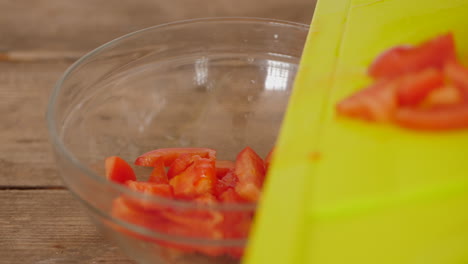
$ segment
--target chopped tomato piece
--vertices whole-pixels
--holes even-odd
[[[161,215],[172,223],[185,227],[190,232],[191,236],[217,239],[221,239],[223,235],[221,231],[218,227],[223,220],[222,214],[213,210],[202,208],[200,209],[175,209],[165,210],[161,212]],[[193,200],[196,202],[202,204],[215,204],[217,201],[213,195],[209,194],[205,194]]]
[[[265,166],[265,170],[267,171],[270,165],[275,149],[276,148],[272,148],[268,154],[267,155],[264,161]]]
[[[396,83],[389,81],[380,81],[365,89],[359,91],[355,94],[341,101],[337,106],[337,112],[342,115],[354,118],[357,118],[368,121],[373,121],[386,122],[390,120],[397,106],[397,102],[395,92]]]
[[[236,259],[242,259],[242,258],[244,255],[244,248],[240,247],[236,247],[228,249],[227,253],[233,258]]]
[[[163,218],[174,225],[180,227],[180,230],[183,232],[182,235],[191,237],[202,238],[222,239],[223,235],[222,230],[216,227],[223,220],[223,216],[219,213],[201,212],[194,211],[190,212],[178,211],[167,211],[167,210],[160,213]]]
[[[155,163],[154,168],[149,178],[148,182],[155,183],[164,184],[168,184],[169,182],[166,173],[163,161],[161,160],[159,160]]]
[[[132,168],[126,161],[121,158],[116,156],[111,156],[113,157],[108,157],[105,161],[106,178],[117,183],[124,184],[126,181],[131,180],[136,180],[136,177],[134,172]]]
[[[136,225],[141,225],[148,228],[152,228],[158,224],[156,223],[164,223],[164,219],[160,215],[148,213],[144,211],[140,210],[131,203],[126,199],[122,197],[116,198],[113,203],[112,212],[113,216],[118,218],[129,222]]]
[[[175,196],[181,198],[187,198],[189,199],[207,193],[213,193],[216,180],[216,177],[214,160],[202,158],[201,159],[195,160],[193,164],[188,167],[185,171],[171,179],[170,182],[171,186],[173,187]]]
[[[395,122],[404,127],[420,130],[444,130],[455,129],[468,128],[468,104],[461,104],[461,105],[437,107],[426,109],[403,108],[398,110],[395,116]]]
[[[445,105],[446,106],[459,104],[463,102],[462,94],[459,89],[452,85],[445,85],[428,94],[424,100],[421,105],[424,107],[428,108],[436,106],[441,106]]]
[[[141,226],[160,233],[178,236],[199,237],[205,234],[200,234],[199,230],[194,229],[190,229],[190,227],[178,225],[179,224],[171,222],[158,213],[148,213],[147,211],[143,211],[136,208],[124,198],[121,197],[114,200],[111,213],[113,217],[131,223],[131,224]],[[120,231],[144,240],[154,241],[162,245],[180,249],[186,252],[192,252],[198,250],[194,246],[178,244],[169,242],[156,240],[152,238],[132,232],[119,226],[115,227]]]
[[[216,160],[215,164],[216,168],[216,175],[218,179],[222,178],[226,174],[234,169],[234,162],[225,160]]]
[[[442,69],[445,63],[449,61],[455,61],[455,45],[453,35],[450,33],[435,38],[414,47],[406,46],[399,46],[386,51],[373,62],[369,69],[369,75],[375,78],[394,78],[409,73],[417,72],[423,69],[432,67],[435,68]]]
[[[397,96],[399,104],[405,106],[413,106],[417,105],[424,100],[427,95],[444,84],[444,76],[441,70],[438,70],[434,68],[429,68],[413,74],[409,74],[402,77],[399,84],[397,86]]]
[[[249,147],[247,147],[239,153],[236,159],[235,166],[235,174],[238,179],[238,183],[235,189],[238,194],[244,199],[251,201],[257,201],[259,198],[265,175],[265,170],[263,160]]]
[[[173,197],[173,191],[171,186],[167,184],[161,184],[145,182],[127,181],[126,184],[129,188],[135,191],[143,193],[150,196],[165,197],[169,198]],[[162,209],[160,208],[165,208],[165,204],[159,203],[145,199],[124,196],[128,203],[130,205],[140,210],[149,211],[157,211]]]
[[[230,211],[228,210],[223,212],[224,217],[223,219],[222,226],[224,233],[224,238],[244,238],[248,236],[248,235],[253,217],[253,213],[248,211],[236,211],[234,210]],[[234,190],[233,188],[230,188],[220,195],[220,200],[226,204],[232,203],[232,204],[245,202]]]
[[[155,196],[184,199],[205,205],[213,205],[217,203],[244,203],[258,200],[265,175],[265,163],[251,148],[247,147],[237,155],[236,162],[228,161],[216,161],[215,157],[216,151],[209,149],[169,149],[156,150],[141,156],[136,163],[141,165],[154,167],[147,182],[138,182],[131,168],[127,163],[123,162],[124,168],[130,168],[132,177],[126,176],[117,180],[125,183],[132,190],[142,193],[146,196],[130,195],[125,194],[114,200],[111,214],[118,219],[162,233],[185,237],[216,239],[234,239],[245,238],[248,234],[253,216],[253,211],[225,210],[215,210],[215,208],[199,206],[189,207],[179,207],[162,199],[149,199]],[[217,246],[193,245],[176,242],[163,241],[132,232],[120,226],[115,226],[118,230],[141,239],[150,241],[159,245],[178,249],[184,252],[197,252],[213,256],[219,256],[225,253],[239,259],[243,253],[243,247],[236,248]],[[108,172],[115,170],[115,164],[121,165],[121,159],[112,156],[106,163],[106,168]],[[171,165],[166,174],[167,163]]]
[[[217,197],[221,197],[219,196],[230,188],[235,188],[236,184],[237,184],[238,180],[234,173],[231,171],[230,171],[217,181],[215,186],[215,190],[214,192]]]
[[[169,221],[159,214],[157,213],[150,213],[136,209],[123,198],[118,198],[114,200],[111,213],[113,217],[130,223],[136,225],[141,226],[160,233],[174,235],[174,236],[197,237],[204,237],[209,238],[206,234],[200,233],[199,230],[191,228],[190,226],[182,226]],[[177,249],[187,253],[198,251],[211,255],[221,255],[225,250],[221,248],[216,248],[216,252],[214,249],[207,247],[189,245],[159,240],[136,233],[117,225],[112,226],[119,231],[134,237],[147,241],[155,242],[160,245]]]
[[[148,214],[144,212],[137,209],[130,204],[129,204],[127,200],[121,197],[114,200],[111,214],[115,217],[120,218],[118,219],[124,220],[136,225],[141,225],[147,227],[152,227],[151,223],[156,223],[162,221],[161,217],[156,214]]]
[[[460,64],[455,62],[450,62],[452,63],[447,63],[444,69],[444,71],[445,75],[452,84],[459,89],[463,97],[464,101],[468,101],[468,69],[467,69]]]
[[[393,48],[387,51],[374,61],[369,70],[369,74],[376,79],[376,83],[337,104],[337,113],[346,116],[380,122],[389,121],[401,126],[413,129],[426,130],[446,130],[468,128],[468,69],[457,62],[455,54],[455,44],[452,34],[446,34],[430,40],[414,47],[405,47],[401,46]],[[392,100],[390,95],[396,91],[396,102]]]
[[[136,207],[127,199],[123,197],[119,197],[113,201],[111,215],[116,218],[120,220],[125,221],[134,225],[141,226],[158,232],[165,233],[169,233],[174,231],[170,227],[168,222],[157,213],[148,213],[148,211],[140,210],[140,208]],[[132,232],[119,225],[114,227],[122,232],[140,239],[152,241],[153,239],[149,237],[139,234]]]
[[[235,203],[233,204],[240,203],[245,203],[246,201],[235,191],[233,187],[227,187],[226,190],[219,195],[219,200],[226,203]]]
[[[131,181],[127,181],[126,184],[130,189],[150,195],[172,197],[172,188],[169,184],[165,184],[146,182]]]
[[[368,71],[369,75],[375,78],[380,78],[385,77],[385,78],[398,76],[401,69],[400,65],[404,65],[405,61],[404,60],[408,53],[412,51],[412,46],[397,46],[392,48],[385,51],[376,58],[371,65]],[[396,65],[397,69],[394,69]]]
[[[171,165],[177,158],[183,154],[197,155],[201,157],[210,159],[214,160],[216,156],[216,151],[212,149],[206,148],[167,148],[163,149],[159,149],[151,151],[142,155],[136,159],[135,164],[141,166],[153,167],[158,159],[162,159],[166,167]]]
[[[194,155],[186,153],[181,155],[176,159],[172,163],[169,168],[167,175],[169,179],[171,179],[176,176],[180,174],[184,171],[196,160],[201,159],[201,157],[197,155]]]
[[[181,209],[179,210],[174,209],[161,212],[162,216],[174,225],[179,227],[179,234],[188,237],[219,239],[223,239],[223,231],[220,227],[223,220],[223,215],[219,212],[207,209]],[[211,256],[217,256],[221,255],[226,251],[224,248],[217,246],[206,246],[202,245],[196,246],[189,245],[184,246]],[[203,204],[213,204],[217,202],[215,197],[210,194],[204,194],[193,201]]]

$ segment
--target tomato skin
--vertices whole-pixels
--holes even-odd
[[[158,159],[162,159],[166,167],[170,166],[178,157],[184,154],[188,154],[193,156],[197,155],[203,158],[207,158],[215,161],[216,155],[216,151],[212,149],[206,148],[162,148],[164,149],[159,149],[148,152],[140,156],[135,160],[135,164],[141,166],[153,167],[156,163]]]
[[[148,180],[148,182],[152,183],[167,184],[169,183],[168,177],[167,177],[163,161],[161,160],[159,160],[155,163],[154,168]]]
[[[431,67],[439,69],[442,69],[447,61],[455,61],[456,57],[455,52],[455,44],[453,34],[449,33],[448,34],[442,35],[414,47],[408,46],[398,46],[384,52],[373,62],[369,68],[368,74],[377,79],[390,79],[409,73],[417,72],[423,69]]]
[[[114,156],[106,158],[105,163],[106,177],[107,179],[120,184],[125,184],[126,181],[131,180],[136,180],[136,177],[134,172],[132,168],[126,161],[121,158],[116,156]]]
[[[234,172],[238,179],[238,183],[235,189],[239,196],[249,201],[257,201],[259,198],[265,175],[265,169],[263,160],[250,147],[246,147],[239,153],[236,159]]]
[[[208,193],[213,193],[216,180],[215,164],[214,160],[202,158],[197,160],[184,171],[170,180],[170,185],[173,187],[175,196],[179,198],[188,199],[192,199],[198,196]]]
[[[441,70],[438,70],[434,68],[429,68],[413,74],[409,74],[402,77],[397,80],[397,99],[400,106],[415,106],[421,103],[426,97],[430,93],[440,87],[444,84],[444,76]]]
[[[402,108],[398,110],[395,116],[395,122],[401,126],[412,129],[419,130],[447,130],[468,128],[468,104],[460,104],[462,105],[436,107],[428,109]]]

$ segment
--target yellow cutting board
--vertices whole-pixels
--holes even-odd
[[[335,104],[371,82],[365,73],[372,60],[383,51],[393,46],[403,44],[416,44],[449,31],[454,32],[458,55],[464,64],[468,66],[468,0],[319,0],[315,12],[287,113],[281,131],[276,153],[265,189],[244,262],[250,264],[468,264],[468,131],[442,132],[424,132],[407,130],[390,125],[376,124],[336,117]]]

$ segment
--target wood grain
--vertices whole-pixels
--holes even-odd
[[[39,190],[31,191],[25,190],[23,191],[0,191],[0,263],[17,264],[33,263],[42,264],[65,263],[92,263],[127,264],[133,263],[123,256],[117,248],[104,240],[96,230],[79,204],[71,196],[66,190]]]
[[[54,162],[52,156],[45,123],[45,112],[49,94],[55,83],[69,64],[69,62],[62,62],[14,63],[2,62],[0,66],[0,112],[3,113],[0,119],[0,141],[1,145],[0,158],[0,186],[53,186],[62,184],[57,175]]]

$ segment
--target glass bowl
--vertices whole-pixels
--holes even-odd
[[[47,116],[48,127],[60,174],[69,190],[88,210],[96,226],[128,255],[140,263],[239,263],[248,234],[228,235],[216,233],[216,224],[231,217],[228,227],[234,230],[244,222],[235,217],[255,214],[256,204],[203,204],[146,195],[105,179],[104,161],[107,156],[119,156],[128,161],[132,161],[141,154],[153,149],[176,147],[204,147],[217,149],[217,159],[234,160],[243,147],[250,146],[262,157],[274,146],[291,91],[308,30],[307,25],[274,20],[242,18],[214,18],[183,21],[152,27],[123,36],[96,49],[73,64],[58,82],[51,96]],[[143,202],[148,210],[168,210],[181,226],[190,225],[194,233],[182,228],[163,228],[151,215],[132,215],[128,212],[115,212],[115,206],[124,199]],[[148,175],[148,169],[134,166],[137,175]]]

